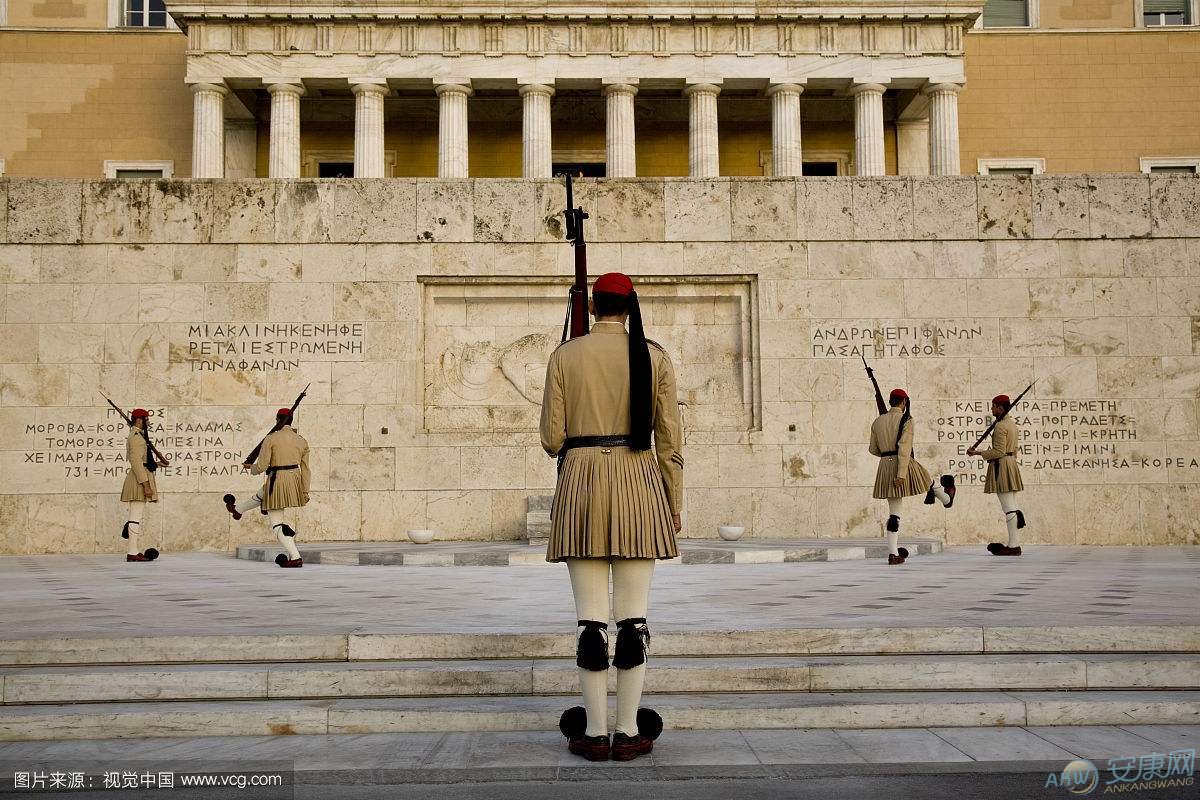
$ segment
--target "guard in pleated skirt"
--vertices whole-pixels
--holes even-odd
[[[676,557],[683,489],[680,417],[673,366],[665,350],[644,338],[638,299],[628,276],[611,272],[597,279],[590,308],[597,321],[589,334],[563,343],[551,356],[547,369],[540,428],[543,448],[560,462],[546,560],[568,564],[577,610],[577,659],[585,704],[565,713],[560,726],[572,752],[592,760],[630,760],[651,751],[662,721],[652,710],[639,709],[649,636],[646,619],[649,587],[655,560]],[[617,728],[610,744],[607,729],[608,622],[611,612],[617,623],[618,634],[612,665],[617,668]],[[609,573],[612,577],[612,609],[609,603]]]

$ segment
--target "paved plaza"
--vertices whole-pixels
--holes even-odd
[[[0,557],[0,621],[7,640],[70,637],[263,634],[569,632],[575,619],[566,567],[367,568],[321,564],[299,570],[280,570],[272,564],[238,560],[226,554],[168,554],[152,564],[127,564],[114,555]],[[650,624],[655,631],[787,629],[813,627],[1042,626],[1200,625],[1200,548],[1032,547],[1020,558],[995,558],[979,546],[918,557],[894,568],[879,560],[742,565],[661,565],[651,593]]]

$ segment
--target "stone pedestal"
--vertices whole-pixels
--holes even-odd
[[[354,178],[385,178],[384,137],[384,101],[389,89],[384,79],[351,79],[350,83],[355,96],[355,131]]]
[[[801,135],[800,96],[803,91],[803,85],[792,82],[773,83],[768,89],[767,95],[772,101],[772,173],[778,177],[802,176],[802,152]]]
[[[621,80],[605,81],[603,90],[606,100],[606,151],[607,155],[606,176],[611,177],[636,177],[636,159],[634,105],[634,98],[638,91],[637,80]]]
[[[439,99],[439,144],[438,177],[444,179],[461,179],[469,177],[468,160],[468,99],[474,92],[467,81],[441,82],[436,87],[436,92]]]
[[[518,87],[523,103],[523,177],[543,179],[552,177],[552,154],[551,99],[555,91],[551,85],[539,83],[523,83]]]
[[[267,87],[271,97],[271,119],[269,153],[269,178],[296,178],[300,176],[300,120],[299,109],[300,97],[306,92],[300,81],[274,82]]]
[[[708,82],[689,83],[685,88],[684,95],[689,98],[689,176],[694,177],[716,177],[720,175],[718,141],[717,98],[720,92],[720,85]]]
[[[856,174],[860,176],[881,176],[885,174],[883,103],[883,95],[887,88],[884,84],[872,82],[856,82],[849,90],[854,99],[855,117],[855,146],[857,170]]]
[[[193,96],[193,133],[192,178],[224,178],[224,97],[228,92],[227,86],[217,83],[196,83],[191,85]]]

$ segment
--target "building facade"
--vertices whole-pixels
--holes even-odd
[[[1200,157],[1200,31],[1195,0],[935,0],[917,5],[886,0],[846,3],[629,2],[612,4],[503,2],[324,5],[253,0],[239,4],[139,0],[0,0],[0,101],[9,111],[0,122],[0,157],[7,175],[55,177],[540,177],[566,167],[608,177],[985,174],[1195,170]]]

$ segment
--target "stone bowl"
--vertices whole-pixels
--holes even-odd
[[[408,537],[413,543],[420,544],[428,544],[435,538],[435,531],[431,529],[411,529],[406,532]]]
[[[735,526],[723,525],[718,527],[718,531],[720,538],[726,541],[737,541],[744,535],[745,527],[741,526]]]

